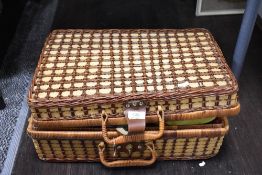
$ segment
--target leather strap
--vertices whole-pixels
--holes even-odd
[[[107,126],[108,116],[105,111],[102,111],[101,120],[102,118],[102,133],[104,141],[109,144],[113,144],[113,145],[126,143],[133,142],[147,141],[151,140],[155,140],[163,136],[164,130],[164,112],[160,106],[158,106],[158,108],[157,115],[159,119],[159,132],[156,134],[151,134],[146,132],[142,133],[135,134],[129,135],[122,135],[115,138],[109,138],[108,135],[107,130]]]
[[[134,110],[132,109],[128,109],[125,111],[125,115],[127,119],[128,127],[128,134],[141,133],[143,133],[145,131],[146,123],[145,117],[146,115],[146,108],[144,107]]]
[[[144,132],[145,130],[145,119],[129,119],[127,120],[128,124],[128,134],[139,133]]]

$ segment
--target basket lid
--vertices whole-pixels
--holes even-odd
[[[215,111],[214,115],[226,116],[222,109],[230,109],[238,106],[237,95],[238,88],[237,83],[225,60],[221,51],[210,33],[204,29],[187,29],[183,30],[167,29],[141,29],[127,30],[109,29],[107,30],[55,30],[48,37],[41,54],[31,87],[28,100],[31,108],[76,107],[105,104],[120,104],[132,100],[144,100],[150,103],[148,110],[151,111],[150,105],[163,105],[170,115],[175,114],[173,118],[179,114],[191,112],[210,110]],[[113,114],[117,114],[117,109],[111,111]],[[225,113],[230,116],[233,111]],[[202,115],[199,113],[197,118]]]

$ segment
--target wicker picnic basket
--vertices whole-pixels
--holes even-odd
[[[240,109],[237,93],[238,89],[237,83],[225,61],[222,53],[211,34],[206,29],[186,29],[182,30],[168,29],[135,29],[131,30],[107,29],[105,30],[55,30],[48,37],[44,46],[32,83],[28,100],[31,111],[31,116],[28,128],[28,134],[32,137],[39,159],[54,161],[100,161],[108,167],[125,166],[143,166],[151,164],[157,159],[171,160],[178,159],[201,159],[211,157],[218,153],[224,137],[228,130],[227,116],[237,115]],[[208,124],[175,125],[171,122],[178,121],[189,121],[209,118],[213,117],[217,118]]]

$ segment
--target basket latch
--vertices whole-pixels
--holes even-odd
[[[146,120],[145,122],[146,112],[146,105],[144,101],[140,100],[131,100],[133,101],[128,101],[125,105],[125,115],[127,119],[128,127],[128,134],[144,132],[145,130]]]

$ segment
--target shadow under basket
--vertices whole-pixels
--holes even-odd
[[[226,117],[222,118],[218,118],[213,122],[209,124],[199,125],[194,125],[187,127],[170,126],[165,128],[163,136],[159,139],[153,141],[125,143],[116,145],[104,143],[103,134],[100,127],[100,131],[96,130],[92,131],[88,130],[74,131],[41,131],[33,129],[32,119],[30,119],[28,128],[27,130],[32,139],[37,153],[40,159],[50,161],[72,162],[75,161],[99,161],[108,167],[131,166],[143,166],[152,164],[157,160],[173,160],[204,159],[212,157],[218,153],[223,141],[223,139],[229,128],[228,121]],[[114,138],[122,135],[114,129],[109,129],[107,134],[109,138]],[[152,128],[147,128],[146,134],[157,134],[159,130]]]

